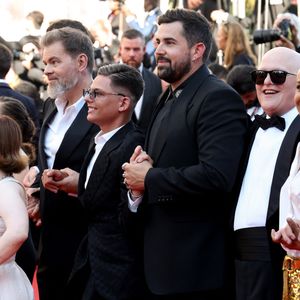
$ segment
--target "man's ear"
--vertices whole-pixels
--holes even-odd
[[[87,58],[86,54],[82,53],[78,55],[77,59],[78,67],[79,71],[82,71],[86,69],[88,65],[88,56]]]
[[[206,49],[205,45],[204,44],[200,42],[201,43],[196,43],[192,48],[193,53],[192,60],[193,61],[195,61],[203,58],[203,55]]]
[[[123,96],[120,102],[119,109],[120,113],[121,111],[125,111],[129,109],[130,107],[131,101],[129,97],[125,96],[124,98]]]

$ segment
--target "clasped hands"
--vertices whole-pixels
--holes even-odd
[[[124,183],[131,193],[133,197],[141,197],[144,193],[145,188],[144,183],[146,175],[149,169],[153,167],[153,161],[149,155],[144,151],[141,146],[137,146],[134,151],[128,163],[127,162],[122,165],[123,173]]]
[[[60,170],[56,169],[45,169],[42,175],[41,179],[44,187],[50,191],[54,193],[56,193],[60,190],[65,192],[73,196],[77,196],[78,186],[79,173],[69,168],[65,168]]]

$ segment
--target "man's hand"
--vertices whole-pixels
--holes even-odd
[[[64,177],[68,176],[68,175],[60,170],[54,169],[45,169],[42,175],[41,179],[44,187],[54,193],[57,193],[59,189],[59,183]]]
[[[55,193],[56,193],[60,190],[61,190],[73,196],[77,196],[79,173],[69,168],[65,168],[60,170],[54,169],[49,170],[49,169],[44,170],[42,177],[42,181],[45,188]]]
[[[285,247],[289,249],[300,250],[300,220],[294,220],[290,218],[287,218],[287,225],[276,232],[273,228],[271,232],[272,240],[276,243],[280,243]]]
[[[143,194],[144,190],[144,183],[145,177],[149,169],[153,167],[153,161],[149,155],[145,152],[143,150],[141,146],[137,146],[133,154],[130,159],[130,163],[124,163],[122,167],[124,171],[123,175],[124,179],[124,183],[128,189],[131,189],[134,194]]]

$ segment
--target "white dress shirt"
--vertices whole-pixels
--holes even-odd
[[[242,184],[234,219],[234,230],[245,228],[258,227],[266,226],[267,209],[268,210],[271,187],[276,162],[282,142],[290,125],[298,114],[297,109],[294,108],[282,116],[285,120],[286,126],[284,132],[274,127],[264,130],[259,128],[256,134],[254,142],[252,146],[247,167]]]
[[[122,126],[117,128],[111,131],[104,134],[101,131],[95,136],[94,141],[96,145],[95,148],[95,152],[88,165],[87,170],[86,176],[85,187],[86,188],[91,174],[96,160],[101,151],[106,143],[117,131],[121,129],[124,125]]]
[[[58,98],[54,101],[57,108],[57,112],[53,119],[49,124],[45,135],[44,150],[46,154],[47,160],[47,164],[48,168],[52,168],[53,166],[56,154],[60,146],[65,134],[74,121],[78,114],[84,105],[85,103],[83,96],[78,101],[71,105],[66,108],[66,101]]]

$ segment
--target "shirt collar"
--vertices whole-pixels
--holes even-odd
[[[65,110],[66,111],[74,111],[78,113],[84,105],[85,103],[84,97],[82,97],[73,104],[69,106],[65,109],[67,103],[64,99],[58,98],[55,100],[55,104],[57,108],[58,112],[63,114]]]
[[[121,129],[124,125],[121,126],[113,130],[106,133],[104,133],[101,131],[95,136],[94,141],[96,145],[102,144],[108,141],[115,133]]]
[[[280,117],[283,117],[285,119],[286,127],[287,128],[289,128],[290,125],[299,113],[298,112],[297,108],[295,107],[292,108],[292,109]]]

